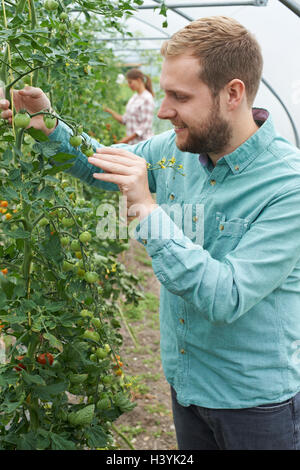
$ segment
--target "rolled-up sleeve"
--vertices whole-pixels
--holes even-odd
[[[269,203],[244,235],[236,248],[227,254],[222,261],[214,259],[209,252],[192,242],[161,208],[156,209],[136,227],[136,239],[143,243],[152,259],[152,263],[155,274],[164,287],[172,293],[181,297],[187,302],[194,305],[207,320],[213,323],[232,323],[248,311],[282,284],[293,270],[300,257],[300,186],[283,190]]]

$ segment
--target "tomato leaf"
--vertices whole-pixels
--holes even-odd
[[[41,142],[45,142],[50,140],[49,139],[47,135],[46,135],[40,130],[33,128],[29,128],[28,130],[27,128],[27,133],[36,140]]]
[[[51,448],[54,450],[75,450],[76,448],[75,443],[67,439],[61,435],[56,434],[52,432],[48,434],[52,442],[52,444]]]
[[[49,169],[48,169],[44,171],[43,175],[52,175],[57,173],[60,172],[64,171],[71,167],[72,167],[72,163],[68,163],[68,164],[54,166]]]
[[[38,385],[34,388],[34,392],[37,394],[40,399],[45,400],[50,400],[57,395],[68,389],[68,383],[66,382],[59,382],[46,386]]]
[[[30,374],[28,373],[24,370],[22,370],[22,374],[24,381],[28,384],[45,385],[45,381],[39,375],[35,374]]]
[[[30,232],[26,231],[20,227],[18,229],[12,230],[3,229],[3,232],[10,237],[14,239],[26,239],[30,237]]]
[[[43,338],[48,340],[51,346],[57,349],[61,352],[63,351],[63,344],[53,335],[49,333],[46,333],[42,336],[45,337]]]
[[[85,433],[87,440],[88,446],[93,449],[97,448],[105,448],[108,440],[108,437],[101,426],[92,426],[87,429]]]
[[[56,154],[54,159],[56,164],[56,162],[66,162],[70,160],[75,160],[76,157],[73,155],[66,153],[60,152]]]
[[[61,143],[56,141],[50,141],[52,142],[46,141],[48,142],[36,142],[33,146],[32,148],[34,152],[39,154],[45,157],[45,158],[49,158],[55,155],[60,147]]]

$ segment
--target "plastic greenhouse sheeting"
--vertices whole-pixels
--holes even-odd
[[[147,64],[141,58],[141,53],[146,50],[158,53],[163,40],[187,24],[189,20],[207,16],[222,15],[232,17],[239,21],[253,33],[261,44],[264,61],[263,79],[254,106],[266,108],[271,112],[277,129],[282,135],[293,143],[297,144],[297,132],[299,140],[300,134],[300,63],[299,56],[300,34],[300,17],[279,0],[229,1],[166,0],[165,5],[178,6],[175,11],[168,9],[166,18],[159,14],[159,0],[144,0],[143,4],[133,16],[126,20],[126,29],[132,33],[133,38],[124,43],[121,36],[112,38],[112,47],[121,58],[128,63],[141,63],[151,71],[151,63]],[[300,1],[291,0],[290,4],[300,11]],[[164,29],[162,25],[167,18],[168,24]],[[214,4],[215,6],[200,6],[200,5]],[[136,42],[137,37],[145,39]]]

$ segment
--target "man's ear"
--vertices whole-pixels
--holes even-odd
[[[246,91],[245,90],[245,86],[244,82],[239,79],[233,79],[224,87],[225,97],[225,103],[227,106],[228,111],[233,111],[238,107],[239,107],[245,96]]]

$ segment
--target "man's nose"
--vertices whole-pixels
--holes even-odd
[[[162,102],[157,114],[158,118],[161,119],[173,119],[176,115],[176,110],[169,106],[167,101],[165,98]]]

